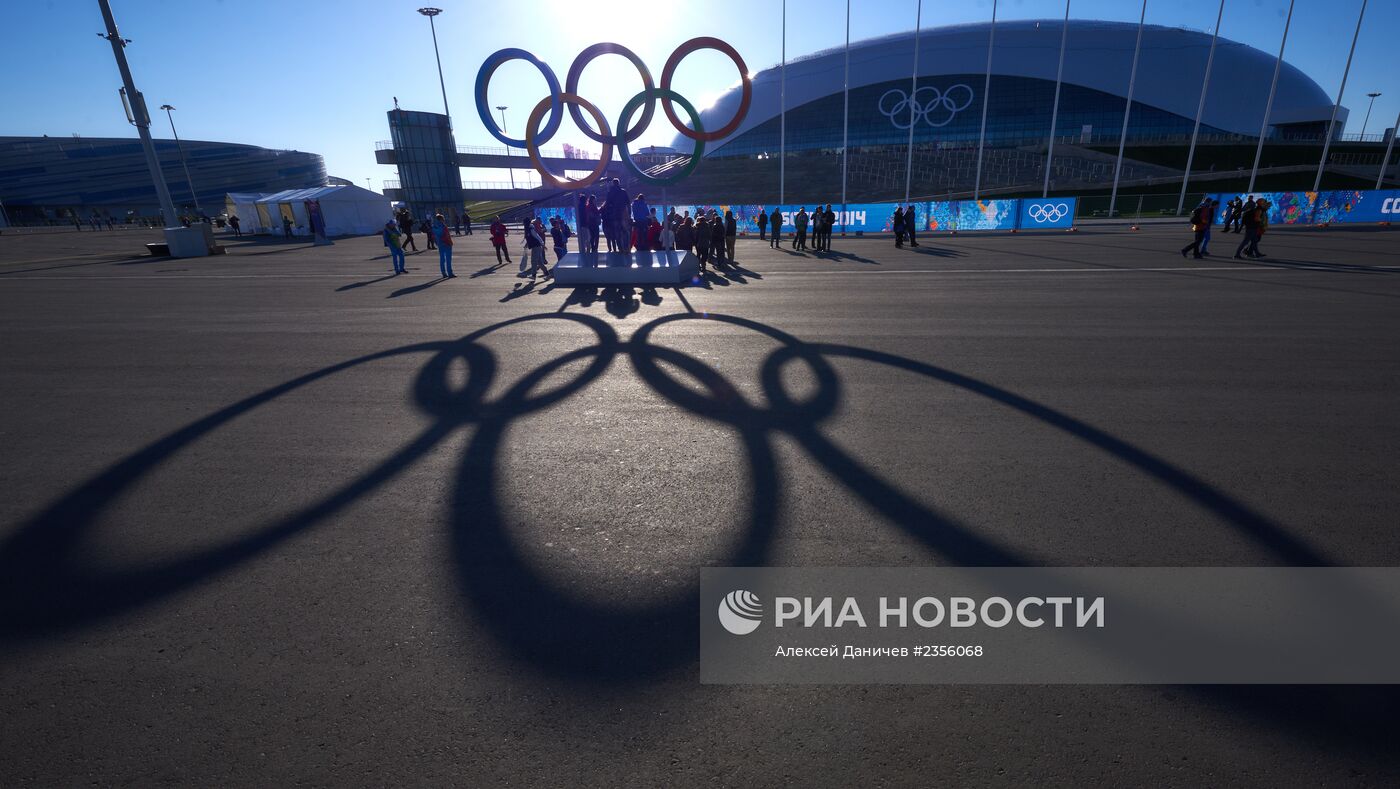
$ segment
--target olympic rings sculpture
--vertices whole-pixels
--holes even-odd
[[[752,100],[752,84],[745,61],[731,45],[715,37],[697,37],[680,44],[664,64],[659,87],[644,61],[629,48],[609,41],[594,44],[581,51],[571,64],[562,87],[552,68],[531,53],[519,48],[504,48],[490,55],[478,70],[475,86],[475,99],[479,116],[490,135],[510,147],[523,148],[546,185],[561,190],[580,190],[598,181],[606,171],[616,146],[620,161],[633,176],[649,186],[665,186],[679,181],[694,172],[707,142],[715,142],[735,132],[746,116]],[[675,73],[684,58],[700,49],[712,49],[728,56],[739,70],[742,85],[741,100],[732,118],[718,129],[706,132],[696,107],[671,87]],[[529,113],[524,138],[508,137],[492,117],[488,93],[490,79],[500,66],[512,60],[522,60],[534,65],[544,78],[550,91]],[[582,73],[593,60],[608,53],[625,57],[637,70],[644,87],[626,103],[613,131],[598,108],[577,93]],[[633,162],[628,144],[636,141],[650,126],[658,99],[667,118],[679,134],[695,142],[689,162],[664,178],[645,173]],[[538,149],[557,134],[566,108],[572,120],[586,137],[603,145],[597,166],[583,179],[575,180],[556,176],[545,167]],[[690,125],[683,123],[674,110],[677,103],[688,114]],[[630,122],[640,108],[640,117]],[[592,118],[591,126],[584,113]]]
[[[887,91],[877,103],[877,109],[881,114],[890,119],[895,128],[906,130],[922,120],[934,127],[946,126],[959,113],[970,106],[975,96],[972,88],[965,84],[956,84],[944,91],[932,86],[922,86],[913,91],[912,96],[897,88]],[[887,109],[887,100],[892,96],[897,96],[897,101]],[[926,97],[921,101],[921,94]]]
[[[1065,217],[1069,211],[1067,204],[1063,203],[1053,204],[1046,203],[1044,204],[1033,204],[1027,208],[1027,214],[1037,223],[1053,222]]]

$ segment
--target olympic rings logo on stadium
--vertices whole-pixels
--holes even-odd
[[[944,91],[932,86],[922,86],[913,91],[912,96],[901,89],[895,88],[885,92],[877,103],[877,109],[881,114],[890,119],[895,128],[906,130],[922,120],[934,127],[946,126],[956,115],[970,106],[975,96],[972,88],[965,84],[956,84]],[[898,100],[891,106],[886,103],[894,95]]]
[[[1069,211],[1068,205],[1064,203],[1053,204],[1049,203],[1038,203],[1030,205],[1027,209],[1027,213],[1036,223],[1043,223],[1057,221],[1068,215]]]
[[[479,70],[475,84],[475,96],[479,117],[490,134],[509,147],[524,148],[546,186],[572,191],[586,187],[601,178],[611,161],[613,146],[617,146],[620,160],[633,176],[647,185],[666,186],[687,177],[699,163],[706,142],[715,142],[734,132],[747,114],[752,98],[752,84],[745,61],[731,45],[715,37],[698,37],[680,44],[666,61],[658,88],[647,66],[633,51],[617,43],[601,42],[584,49],[571,64],[562,90],[554,71],[535,55],[518,48],[501,49],[488,57]],[[739,70],[742,83],[741,101],[732,118],[717,130],[706,132],[695,106],[671,87],[676,70],[685,57],[701,49],[712,49],[727,55]],[[487,91],[492,74],[502,65],[512,60],[523,60],[535,66],[545,79],[551,93],[535,105],[528,116],[524,138],[509,138],[493,120]],[[600,55],[618,54],[635,65],[644,88],[627,102],[617,123],[616,135],[599,109],[578,94],[579,80],[586,66]],[[633,161],[627,145],[637,140],[649,127],[658,98],[667,118],[677,132],[695,142],[689,162],[667,177],[658,177],[642,172]],[[565,104],[573,121],[584,135],[603,145],[597,166],[582,180],[555,177],[543,164],[538,148],[556,135],[562,120]],[[690,118],[690,126],[682,122],[674,109],[678,103]],[[639,108],[643,111],[634,125],[628,123]],[[591,116],[594,127],[584,118],[584,112]],[[540,128],[547,111],[549,119]]]

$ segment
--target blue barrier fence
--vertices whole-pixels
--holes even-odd
[[[1400,190],[1341,190],[1343,191],[1254,193],[1254,197],[1270,201],[1269,220],[1270,225],[1314,225],[1340,223],[1371,223],[1400,221]],[[1220,202],[1220,222],[1226,218],[1226,202],[1237,195],[1228,193],[1210,195]]]
[[[1024,198],[995,200],[927,201],[913,203],[918,232],[961,231],[1062,230],[1074,227],[1079,198],[1061,197],[1045,199]],[[1400,190],[1346,190],[1342,191],[1254,193],[1270,202],[1270,225],[1303,225],[1341,223],[1373,223],[1400,220]],[[892,232],[894,212],[900,203],[866,203],[832,207],[837,216],[835,232],[856,233]],[[739,233],[758,234],[757,216],[761,213],[770,215],[776,206],[725,204],[699,205],[673,205],[655,206],[659,215],[673,208],[679,213],[693,216],[712,209],[722,216],[726,210],[734,212]],[[816,206],[785,205],[776,207],[783,211],[783,231],[792,233],[798,212],[815,210]],[[561,215],[571,226],[575,226],[575,208],[541,208],[536,213],[543,218]],[[1210,196],[1221,202],[1221,223],[1226,218],[1225,203],[1236,195],[1221,192]]]
[[[1073,226],[1078,198],[1065,198],[964,201],[926,201],[913,203],[917,232],[1001,230],[1066,229]],[[712,209],[722,216],[726,210],[733,212],[740,233],[758,234],[758,214],[770,215],[776,206],[783,214],[783,230],[793,232],[798,213],[806,211],[810,216],[816,205],[774,205],[703,204],[654,206],[659,214],[671,209],[694,216]],[[835,231],[849,233],[892,232],[894,212],[902,204],[888,203],[872,203],[832,207],[837,216]],[[575,222],[575,208],[538,208],[539,217],[561,216],[572,226]]]

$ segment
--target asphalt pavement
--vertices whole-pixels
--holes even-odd
[[[1257,262],[1229,258],[1238,236],[1217,236],[1210,259],[1182,260],[1183,229],[1150,226],[1049,234],[925,236],[919,249],[896,250],[887,238],[837,239],[833,255],[803,254],[741,238],[737,265],[683,289],[587,291],[524,282],[496,263],[484,233],[457,239],[454,280],[439,279],[436,252],[409,254],[407,275],[394,276],[378,238],[341,239],[328,248],[270,239],[229,240],[226,256],[178,260],[142,256],[149,231],[0,237],[0,785],[924,786],[933,785],[1394,785],[1400,781],[1400,691],[1364,686],[711,686],[698,683],[697,568],[709,565],[849,566],[978,565],[1134,566],[1399,565],[1400,234],[1384,228],[1272,231]]]

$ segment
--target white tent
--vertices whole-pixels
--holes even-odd
[[[240,228],[243,233],[270,233],[272,228],[264,226],[260,221],[256,206],[257,201],[267,195],[263,193],[226,193],[225,212],[230,216],[238,216],[240,220]]]
[[[313,200],[319,203],[328,236],[367,235],[378,233],[392,217],[389,202],[384,196],[354,185],[338,185],[286,191],[259,196],[255,203],[256,222],[250,222],[240,213],[245,225],[252,224],[276,235],[282,233],[282,216],[292,217],[294,235],[306,236],[311,234],[305,203]]]

